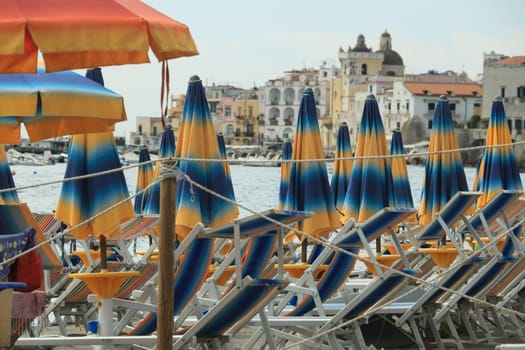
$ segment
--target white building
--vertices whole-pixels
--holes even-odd
[[[458,84],[452,83],[433,83],[415,82],[398,81],[394,82],[391,96],[383,101],[383,107],[384,109],[383,118],[388,120],[388,126],[392,128],[397,127],[402,127],[404,123],[415,118],[419,118],[423,125],[425,132],[424,138],[429,138],[432,125],[432,121],[437,103],[441,95],[445,95],[448,99],[450,106],[454,122],[457,127],[465,127],[472,116],[476,114],[479,115],[482,100],[483,90],[481,84],[469,83],[462,83]]]
[[[267,81],[265,85],[259,89],[259,107],[260,113],[259,118],[260,132],[264,141],[276,141],[290,139],[294,137],[299,109],[300,104],[304,90],[308,87],[312,88],[314,93],[317,110],[318,119],[329,118],[329,101],[330,81],[337,73],[337,68],[324,65],[320,70],[312,69],[295,70],[286,72],[284,76],[280,78]]]
[[[484,91],[483,98],[483,106],[481,115],[482,119],[488,119],[490,115],[491,107],[494,97],[498,96],[502,97],[513,138],[517,138],[521,137],[525,121],[525,56],[507,57],[493,53],[484,54],[484,63],[483,86]]]

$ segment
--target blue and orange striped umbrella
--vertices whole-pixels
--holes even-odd
[[[278,205],[278,209],[284,209],[289,185],[291,163],[289,162],[292,158],[292,143],[290,140],[286,140],[283,144],[282,149],[281,161],[280,166],[280,177],[279,190]]]
[[[392,131],[392,137],[390,149],[390,155],[397,156],[390,159],[391,165],[394,189],[393,201],[389,206],[401,208],[413,208],[414,206],[412,194],[408,175],[408,171],[404,154],[405,154],[404,149],[401,131],[398,127]]]
[[[158,179],[160,171],[162,160],[168,158],[173,158],[175,155],[175,139],[171,124],[167,124],[165,128],[161,137],[161,140],[158,155],[159,158],[155,165],[153,179]],[[143,207],[144,214],[160,214],[160,183],[154,183],[146,193],[146,203],[144,209]]]
[[[498,97],[493,101],[486,138],[486,146],[489,146],[483,152],[473,186],[474,190],[484,192],[477,200],[477,207],[481,208],[487,203],[501,190],[523,190],[518,165],[512,144],[512,140],[507,121],[507,118],[502,100]],[[499,147],[490,147],[490,146],[508,145]]]
[[[429,154],[425,162],[425,172],[422,189],[420,206],[418,212],[418,223],[423,226],[429,223],[447,202],[459,191],[468,191],[468,187],[460,152],[458,151],[459,147],[454,128],[449,102],[445,96],[441,96],[437,104],[432,123],[432,128],[430,137],[428,150]]]
[[[134,210],[136,214],[141,214],[146,206],[146,198],[147,198],[145,189],[150,185],[153,179],[154,175],[154,168],[151,160],[149,151],[146,146],[142,146],[140,150],[139,157],[139,166],[137,171],[136,192],[137,193],[134,200]]]
[[[339,127],[336,143],[336,149],[335,158],[333,166],[333,172],[331,182],[331,188],[333,195],[335,205],[338,211],[342,210],[346,193],[350,179],[353,163],[352,159],[353,155],[351,146],[349,129],[347,123],[343,122]]]
[[[386,157],[388,152],[384,128],[375,95],[369,95],[365,102],[355,149],[355,156],[350,179],[342,211],[341,221],[345,222],[352,217],[358,222],[363,222],[380,210],[390,205],[393,200],[393,179],[389,161]]]
[[[102,175],[64,182],[61,191],[55,214],[55,218],[62,221],[71,228],[93,217],[95,219],[71,232],[77,239],[86,239],[91,236],[99,238],[102,234],[107,238],[117,238],[121,235],[120,224],[134,217],[133,206],[130,199],[123,171],[118,171]],[[72,135],[70,142],[65,179],[113,170],[121,167],[120,160],[112,132]],[[116,204],[115,208],[102,212]]]
[[[209,189],[212,193],[194,186],[185,180],[177,181],[176,216],[176,233],[182,240],[188,232],[200,221],[206,226],[212,227],[228,223],[239,215],[235,200],[233,188],[223,165],[216,134],[202,83],[198,76],[192,76],[188,85],[177,142],[176,156],[179,160],[179,169],[197,183]],[[227,198],[229,202],[212,194],[217,193]]]
[[[19,199],[17,193],[15,189],[15,185],[11,169],[10,169],[4,145],[0,144],[0,189],[14,189],[11,191],[0,192],[0,204],[18,203]]]
[[[115,123],[127,120],[122,96],[89,79],[71,71],[67,71],[52,73],[46,73],[40,67],[36,74],[0,74],[0,143],[11,144],[18,144],[20,140],[20,127],[24,125],[29,137],[33,141],[60,136],[91,132],[101,132],[111,130]]]
[[[226,148],[223,134],[221,132],[217,134],[217,139],[218,145],[222,160],[223,160],[222,165],[223,163],[224,170],[227,176],[227,180],[229,184],[227,186],[232,188],[233,191],[233,186],[231,176],[231,172],[228,160]]]
[[[292,155],[292,162],[290,170],[289,184],[285,204],[285,209],[315,212],[315,215],[302,221],[298,225],[299,230],[316,237],[326,236],[335,229],[340,227],[330,187],[327,168],[324,159],[324,152],[321,140],[314,95],[312,89],[306,88],[301,101],[298,115]],[[302,236],[298,238],[303,240]]]

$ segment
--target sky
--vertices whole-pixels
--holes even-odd
[[[525,2],[521,0],[490,0],[432,1],[410,0],[399,1],[383,0],[363,3],[345,0],[327,0],[323,1],[269,0],[255,2],[239,0],[206,1],[142,0],[170,17],[188,25],[199,51],[199,56],[170,60],[170,93],[177,96],[186,92],[188,79],[195,74],[199,75],[204,84],[231,84],[245,89],[264,85],[267,80],[282,77],[285,71],[307,68],[318,68],[324,62],[340,67],[337,57],[339,48],[355,47],[358,34],[364,34],[368,47],[378,51],[381,34],[387,29],[392,38],[392,47],[404,59],[405,73],[423,73],[429,70],[467,72],[471,79],[480,79],[483,67],[483,54],[492,51],[510,56],[525,55]],[[106,87],[124,96],[128,121],[116,124],[116,135],[128,137],[136,128],[135,116],[160,116],[161,67],[152,53],[151,63],[102,68]]]

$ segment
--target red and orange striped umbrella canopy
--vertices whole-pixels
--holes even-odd
[[[0,73],[27,73],[36,72],[38,53],[43,57],[48,72],[63,70],[149,62],[148,51],[151,49],[159,61],[198,54],[194,41],[187,26],[167,16],[138,0],[92,0],[88,1],[60,0],[35,1],[31,0],[3,0],[0,15]]]

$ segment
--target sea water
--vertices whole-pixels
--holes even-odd
[[[240,217],[248,216],[251,211],[257,212],[277,207],[280,177],[280,167],[256,167],[240,165],[230,165],[233,186],[236,199],[240,206]],[[65,175],[66,163],[58,163],[54,165],[34,166],[12,165],[11,169],[14,174],[15,185],[20,188],[17,193],[21,201],[27,203],[31,210],[36,213],[51,213],[56,207],[60,193],[61,181]],[[424,167],[408,165],[409,178],[415,207],[419,205],[424,174]],[[130,195],[136,192],[137,167],[125,167],[124,172]],[[465,171],[470,190],[476,172],[476,168],[466,167]],[[522,172],[522,182],[525,178]]]

